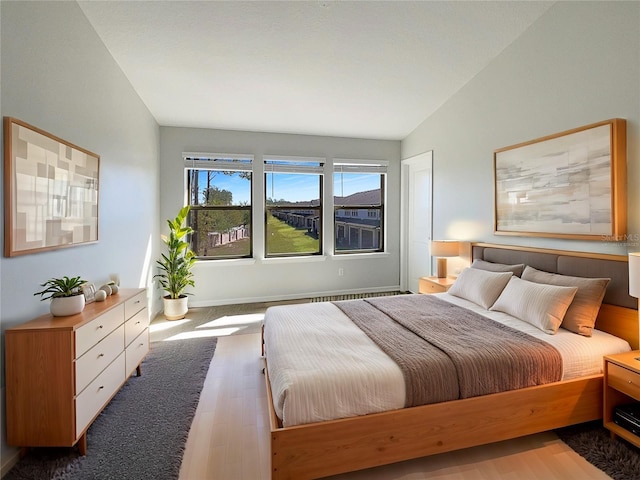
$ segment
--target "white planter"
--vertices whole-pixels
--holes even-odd
[[[53,316],[67,316],[77,314],[83,311],[85,304],[85,299],[84,295],[76,295],[69,297],[60,297],[52,298],[50,306],[50,311]]]
[[[167,320],[175,320],[184,318],[188,310],[188,297],[184,295],[177,299],[172,299],[167,296],[163,297],[164,305],[164,315]]]

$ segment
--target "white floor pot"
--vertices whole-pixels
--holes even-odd
[[[84,295],[76,295],[68,297],[60,297],[52,298],[50,306],[50,313],[54,316],[65,316],[74,315],[83,311],[85,304],[85,299]]]
[[[188,297],[184,295],[177,299],[172,299],[167,296],[163,297],[164,305],[164,315],[167,320],[176,320],[184,318],[188,310]]]

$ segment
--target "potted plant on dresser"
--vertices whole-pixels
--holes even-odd
[[[184,206],[174,220],[167,220],[169,227],[169,236],[162,235],[162,239],[167,247],[168,252],[161,255],[161,259],[156,262],[161,272],[153,277],[159,277],[159,283],[167,294],[163,297],[164,307],[164,315],[169,320],[183,319],[188,310],[188,298],[184,290],[189,286],[194,286],[192,267],[196,260],[195,255],[185,237],[193,232],[191,227],[185,226],[185,222],[191,206]]]
[[[85,304],[85,298],[81,289],[82,285],[86,283],[80,276],[74,277],[65,276],[61,278],[53,278],[41,284],[40,287],[47,287],[43,290],[33,295],[40,295],[42,300],[51,299],[50,311],[53,316],[63,316],[74,315],[83,311]]]

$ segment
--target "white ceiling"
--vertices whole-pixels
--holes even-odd
[[[545,12],[554,2],[520,1],[493,2],[473,1],[281,1],[111,1],[78,1],[89,21],[160,125],[401,140],[477,74]]]

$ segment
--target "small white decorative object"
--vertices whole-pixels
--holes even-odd
[[[120,286],[120,281],[119,274],[117,273],[113,273],[109,275],[109,277],[111,281],[109,284],[115,283],[117,286]]]
[[[118,285],[114,283],[115,284],[109,284],[110,289],[111,287],[112,293],[113,294],[117,294],[119,290],[119,289]]]
[[[107,296],[106,291],[101,289],[99,289],[99,290],[95,292],[94,297],[96,302],[101,302],[106,300]]]
[[[107,295],[108,296],[112,294],[112,290],[110,286],[105,284],[100,287],[100,290],[104,290]]]
[[[84,309],[85,303],[85,299],[84,295],[80,294],[67,297],[56,297],[52,298],[50,306],[50,311],[53,316],[66,316],[78,314]]]

